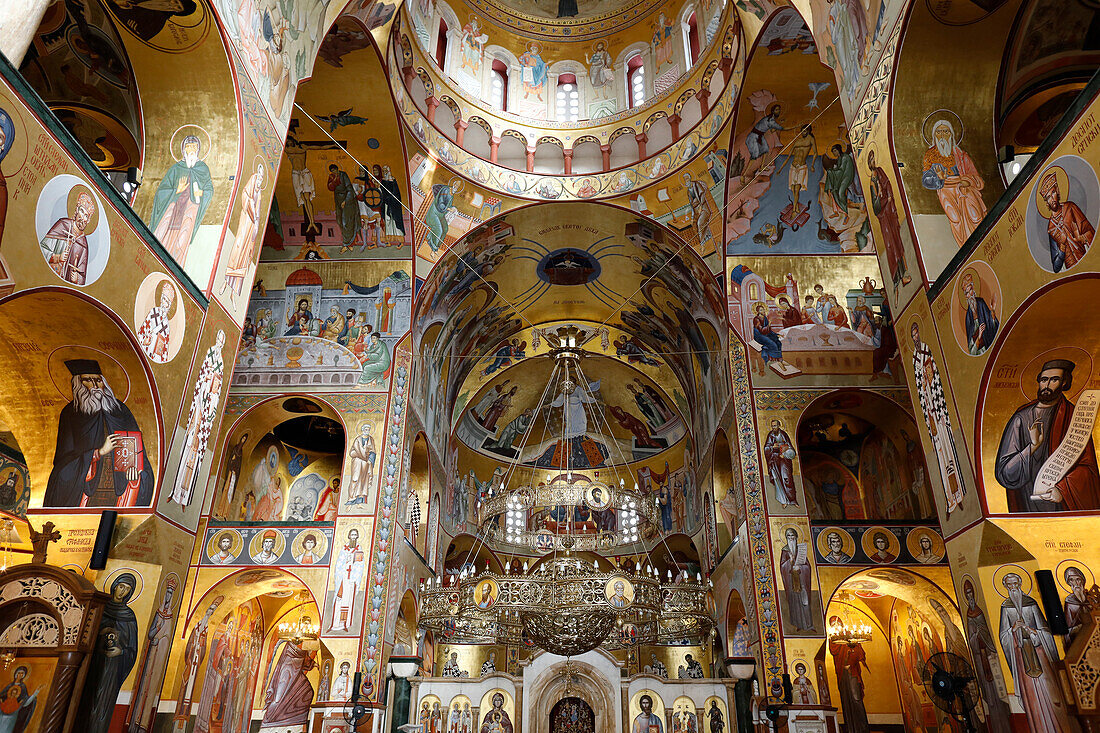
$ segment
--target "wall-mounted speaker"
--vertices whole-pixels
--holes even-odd
[[[790,674],[784,673],[782,676],[783,698],[786,705],[791,705],[793,702],[793,688]]]
[[[1034,575],[1045,615],[1051,632],[1055,635],[1068,633],[1068,628],[1057,586],[1051,570],[1042,569],[1035,571]]]
[[[101,570],[106,567],[115,525],[118,514],[115,510],[103,510],[95,539],[94,546],[88,568],[95,570]]]
[[[358,671],[354,673],[353,686],[350,700],[353,704],[358,702],[360,695],[360,691],[362,683],[362,671]]]

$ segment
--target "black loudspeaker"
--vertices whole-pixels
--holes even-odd
[[[781,710],[778,706],[772,705],[768,705],[765,710],[765,715],[769,721],[776,723],[781,715]]]
[[[782,676],[783,698],[786,705],[791,705],[793,702],[793,688],[790,675],[785,672]]]
[[[95,570],[101,570],[106,567],[114,529],[118,514],[115,510],[103,510],[96,535],[93,549],[88,568]]]
[[[1068,628],[1061,601],[1052,571],[1042,569],[1035,571],[1034,575],[1045,614],[1052,634],[1061,635],[1068,633]]]
[[[350,702],[354,704],[357,703],[360,696],[360,690],[362,683],[362,673],[358,671],[354,674],[353,685]]]

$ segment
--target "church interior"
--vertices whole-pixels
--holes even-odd
[[[0,377],[0,733],[944,733],[1100,731],[1100,589],[1094,577],[1100,510],[1100,325],[1068,314],[1100,293],[1100,262],[1089,254],[1100,218],[1100,10],[1098,0],[6,0],[0,3],[0,357],[11,370]]]

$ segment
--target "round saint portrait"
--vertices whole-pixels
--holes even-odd
[[[25,125],[20,115],[11,114],[22,107],[22,103],[15,103],[4,94],[0,92],[0,171],[5,177],[12,178],[21,170],[26,160],[28,151],[28,137]]]
[[[497,602],[499,595],[499,587],[496,581],[491,578],[485,578],[478,582],[473,591],[474,601],[478,608],[485,610],[492,608]]]
[[[544,553],[550,552],[554,549],[555,541],[555,536],[551,531],[544,529],[537,532],[534,538],[534,546],[537,551]]]
[[[609,489],[605,486],[598,484],[592,486],[586,491],[585,498],[586,505],[593,510],[600,511],[607,509],[611,505],[612,497]]]
[[[945,553],[944,542],[938,533],[929,528],[917,528],[910,531],[905,538],[907,548],[911,556],[918,562],[926,564],[937,563],[943,560]]]
[[[1100,183],[1092,166],[1088,161],[1075,155],[1064,155],[1052,161],[1037,175],[1026,204],[1025,224],[1029,249],[1037,264],[1046,271],[1056,273],[1071,270],[1084,257],[1092,245],[1100,211]]]
[[[852,562],[856,547],[855,541],[848,531],[840,527],[832,526],[822,530],[817,534],[816,545],[822,562],[834,564],[848,564]]]
[[[605,598],[612,607],[618,609],[624,609],[630,607],[634,600],[634,589],[632,583],[622,576],[614,576],[606,582],[604,592]]]
[[[265,565],[277,564],[286,546],[286,540],[282,532],[272,529],[265,529],[254,533],[249,542],[249,554],[253,563]]]
[[[894,533],[885,527],[877,526],[866,529],[861,538],[861,546],[864,552],[872,562],[883,564],[895,562],[900,552],[900,541]]]
[[[78,176],[61,174],[50,179],[39,193],[35,214],[35,229],[40,253],[53,274],[69,285],[81,287],[93,284],[103,274],[110,255],[111,235],[107,213],[97,192]]]
[[[244,542],[239,531],[232,529],[222,529],[212,533],[207,542],[206,550],[208,561],[218,565],[226,565],[235,564],[243,548]]]
[[[299,532],[291,543],[291,554],[295,562],[301,565],[307,565],[320,564],[325,556],[329,544],[327,536],[321,531],[312,529]]]
[[[185,336],[185,313],[179,288],[166,274],[154,272],[147,276],[139,287],[135,300],[133,322],[139,346],[149,359],[158,364],[169,363],[178,353]]]
[[[991,267],[984,261],[976,260],[967,264],[955,282],[954,296],[951,301],[951,323],[956,342],[964,352],[974,356],[982,355],[993,343],[1000,329],[1002,300],[1000,284]]]

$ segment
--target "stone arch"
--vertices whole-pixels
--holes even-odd
[[[313,514],[323,507],[326,489],[333,488],[332,502],[341,502],[340,482],[348,438],[348,428],[340,412],[318,396],[303,397],[292,394],[274,395],[255,404],[234,420],[224,432],[218,470],[212,476],[207,492],[210,498],[205,513],[217,521],[248,521],[249,510],[255,512],[262,497],[254,483],[268,473],[270,480],[279,479],[283,503],[280,517],[263,519],[257,521],[277,521],[290,516],[294,496],[303,495],[299,508],[312,498]],[[303,429],[336,430],[340,431],[338,451],[314,451],[289,444],[287,449],[275,431],[293,421],[303,425]],[[274,450],[279,461],[275,467],[260,471]],[[300,456],[307,458],[300,471],[292,472],[289,467]],[[282,462],[284,456],[288,461],[285,468]],[[325,421],[323,429],[317,419]]]
[[[618,665],[608,653],[601,650],[595,650],[571,659],[571,665],[575,675],[570,682],[566,695],[565,660],[547,652],[540,653],[530,662],[524,676],[531,674],[531,684],[529,688],[534,693],[524,698],[523,728],[530,733],[550,733],[550,713],[556,703],[566,696],[578,697],[592,708],[596,717],[596,731],[621,730],[619,710],[621,706],[611,682],[618,679]]]
[[[145,466],[133,507],[152,508],[164,465],[162,404],[151,369],[130,328],[106,305],[74,289],[48,287],[24,290],[0,302],[0,353],[12,368],[0,385],[0,415],[14,435],[26,459],[32,487],[30,506],[66,507],[78,512],[86,486],[74,477],[91,466],[73,461],[54,466],[60,420],[72,398],[72,376],[66,362],[95,361],[105,382],[141,432]],[[52,490],[49,479],[56,473]]]

